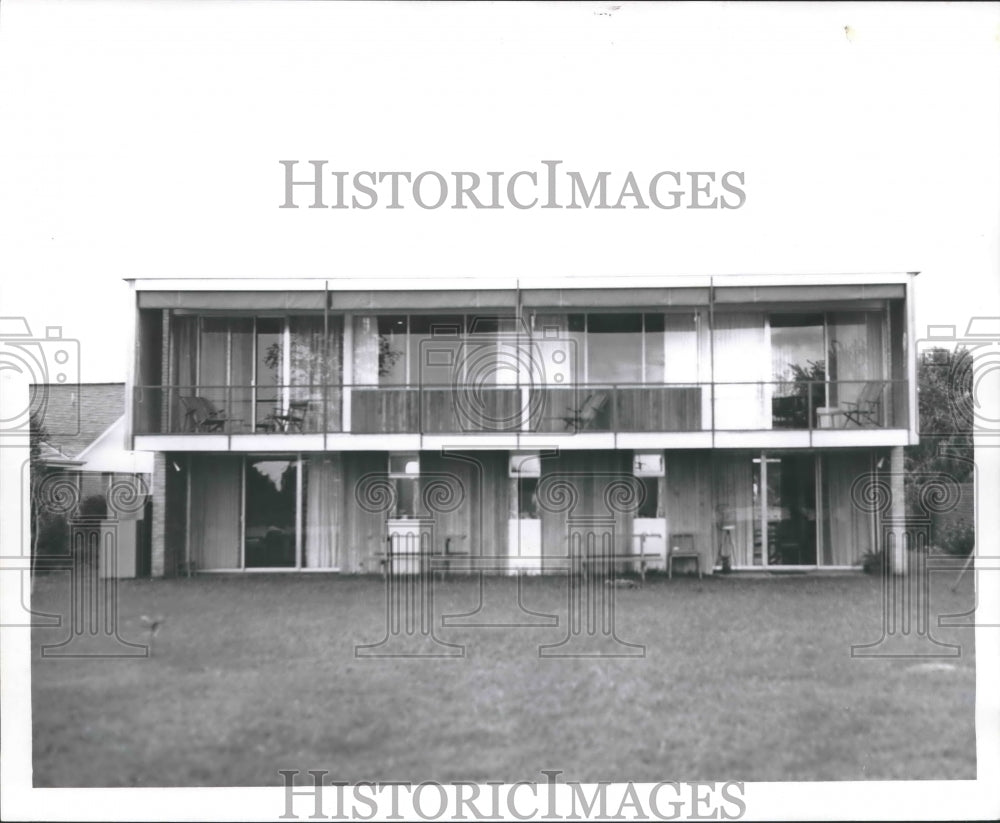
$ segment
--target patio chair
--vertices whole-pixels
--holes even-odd
[[[604,411],[609,401],[608,392],[600,391],[589,394],[578,409],[569,409],[571,414],[558,418],[564,422],[567,430],[573,429],[580,431],[599,429],[598,422],[599,417]]]
[[[309,405],[309,400],[289,401],[287,412],[278,407],[262,421],[258,425],[258,429],[272,433],[303,432]]]
[[[667,561],[668,579],[672,579],[673,561],[678,558],[691,559],[695,561],[699,579],[701,579],[703,574],[700,559],[700,554],[696,546],[694,535],[690,533],[671,534],[667,549]]]
[[[846,401],[841,404],[841,410],[845,418],[844,426],[853,422],[857,427],[876,426],[882,426],[881,418],[882,396],[885,386],[882,381],[869,381],[864,384],[856,401]]]
[[[227,423],[236,422],[243,422],[239,419],[227,417],[224,411],[216,408],[209,399],[199,396],[180,396],[179,399],[185,414],[185,429],[190,432],[224,432]]]

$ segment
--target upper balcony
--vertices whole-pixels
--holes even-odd
[[[262,390],[252,386],[140,386],[134,392],[135,435],[180,435],[197,438],[290,436],[341,435],[493,436],[519,444],[533,436],[561,443],[561,438],[579,438],[582,444],[600,445],[610,435],[674,436],[675,445],[705,445],[722,441],[749,443],[752,434],[757,442],[789,446],[853,444],[883,440],[889,431],[907,428],[908,410],[905,380],[833,381],[804,380],[797,382],[748,382],[656,385],[607,383],[533,387],[448,385],[374,387],[370,385],[281,385]],[[292,437],[306,443],[308,438]]]
[[[131,430],[138,449],[343,449],[432,447],[470,442],[502,448],[558,443],[563,448],[894,445],[915,442],[913,373],[905,353],[911,350],[904,284],[879,286],[641,289],[498,291],[291,293],[157,292],[139,303]]]

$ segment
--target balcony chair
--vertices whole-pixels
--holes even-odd
[[[261,430],[272,433],[288,433],[294,431],[300,433],[305,431],[305,422],[309,407],[309,400],[289,401],[287,412],[278,407],[257,426]]]
[[[605,391],[591,392],[578,409],[569,409],[571,414],[559,418],[564,422],[567,430],[573,429],[580,431],[599,429],[596,423],[608,404],[609,400],[609,393]]]
[[[856,401],[846,401],[841,404],[841,410],[845,419],[844,424],[845,428],[849,422],[859,427],[874,426],[882,427],[881,417],[882,399],[885,383],[881,381],[869,381],[864,384]]]
[[[179,396],[179,400],[184,411],[185,430],[191,432],[224,432],[227,423],[237,422],[242,423],[242,419],[227,417],[224,411],[216,408],[209,399],[199,396]]]
[[[695,561],[699,579],[702,578],[701,558],[696,546],[694,535],[690,533],[671,534],[667,549],[667,561],[668,579],[672,579],[673,561],[677,558],[689,558]]]

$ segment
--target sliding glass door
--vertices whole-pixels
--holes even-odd
[[[765,457],[766,483],[766,512],[767,558],[768,565],[781,566],[817,565],[817,553],[816,478],[815,457],[811,454],[789,454]]]
[[[826,383],[825,321],[823,315],[778,314],[770,317],[772,378],[775,382],[772,397],[772,424],[774,428],[806,429],[813,426],[817,408],[826,407]]]
[[[246,568],[293,568],[297,566],[298,477],[299,460],[267,457],[263,458],[248,458],[245,463],[244,510],[244,563]]]

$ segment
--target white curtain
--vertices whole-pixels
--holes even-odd
[[[303,427],[304,431],[315,432],[324,430],[324,420],[328,431],[337,431],[340,427],[340,404],[339,399],[341,376],[341,330],[342,322],[339,316],[329,317],[325,324],[323,316],[301,316],[290,318],[290,368],[291,400],[308,403]],[[326,397],[326,410],[323,402]]]
[[[241,567],[240,520],[242,504],[242,458],[228,455],[194,455],[191,461],[191,513],[190,534],[192,558],[200,569],[237,569]]]
[[[830,344],[831,378],[836,381],[833,386],[834,396],[832,400],[834,405],[856,401],[865,381],[884,380],[883,359],[883,314],[876,312],[834,313],[831,325]]]
[[[721,313],[715,315],[713,332],[714,348],[714,424],[716,429],[727,430],[770,429],[771,425],[770,390],[771,365],[765,315],[761,313]]]
[[[306,484],[303,545],[303,565],[307,568],[336,568],[339,564],[339,519],[336,515],[342,503],[342,474],[339,455],[313,455],[306,462]]]
[[[699,379],[699,366],[696,316],[692,313],[670,314],[665,315],[664,372],[664,383],[697,383]]]
[[[716,539],[721,544],[723,537],[722,525],[735,526],[730,532],[734,546],[734,555],[731,562],[735,565],[752,565],[754,561],[754,547],[755,511],[754,503],[755,481],[752,470],[752,459],[747,453],[737,454],[715,453],[712,457],[714,473],[714,492],[717,510],[713,513]],[[757,489],[758,497],[761,490]]]
[[[379,339],[377,318],[373,316],[356,316],[354,320],[353,349],[353,383],[357,385],[368,385],[377,386],[379,382]]]
[[[855,565],[861,562],[864,554],[873,549],[872,532],[872,515],[857,504],[851,494],[852,484],[871,471],[871,458],[869,454],[856,452],[838,453],[831,452],[822,455],[822,469],[821,473],[823,508],[822,544],[820,558],[820,565]]]

